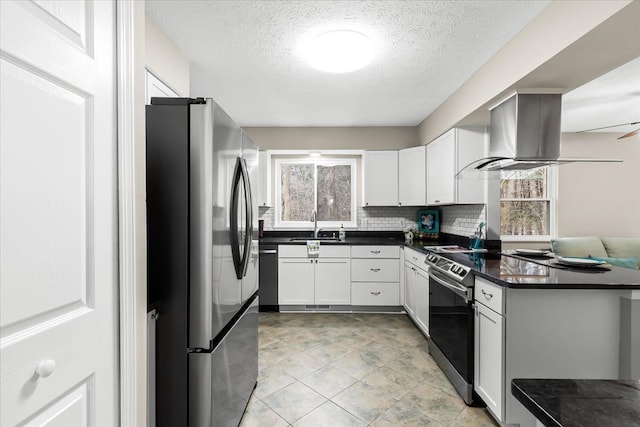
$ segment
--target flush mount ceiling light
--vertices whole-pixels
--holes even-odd
[[[319,157],[321,156],[321,152],[315,151],[311,151],[313,152],[309,152],[309,156],[312,157]]]
[[[331,73],[348,73],[362,68],[371,62],[374,56],[374,47],[372,41],[364,35],[358,32],[345,30],[338,30],[325,33],[320,35],[311,41],[307,48],[307,59],[313,67],[319,70]]]

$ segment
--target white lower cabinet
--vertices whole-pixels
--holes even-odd
[[[315,298],[315,267],[312,259],[298,258],[280,258],[278,261],[278,305],[291,305],[314,304]]]
[[[349,254],[349,247],[321,248],[320,257],[307,257],[306,246],[280,246],[279,254],[287,256],[280,256],[278,262],[278,305],[351,305],[350,275],[351,271],[351,261],[349,257],[343,257]]]
[[[504,421],[504,368],[504,334],[505,318],[476,300],[475,319],[475,356],[474,387],[477,394],[484,400],[488,408],[499,421]]]
[[[352,282],[351,287],[351,301],[352,305],[371,306],[396,306],[400,305],[399,298],[399,290],[398,283],[362,282]]]
[[[428,335],[429,327],[429,280],[427,270],[420,269],[416,269],[416,319],[415,319],[423,333]]]
[[[351,253],[351,303],[355,306],[400,306],[400,301],[400,260],[400,246],[352,246]]]
[[[416,306],[416,285],[417,280],[415,272],[416,268],[412,264],[405,260],[404,269],[404,297],[405,295],[404,307],[408,314],[413,318],[415,318]]]
[[[417,251],[405,247],[404,278],[404,291],[405,299],[404,308],[425,336],[429,336],[429,288],[428,267],[424,262],[426,255]]]
[[[350,259],[334,258],[336,259],[315,259],[315,270],[314,303],[325,305],[347,305],[351,304],[350,278]]]

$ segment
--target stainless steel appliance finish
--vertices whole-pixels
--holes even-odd
[[[259,289],[260,307],[260,311],[279,311],[278,302],[278,244],[268,245],[261,244],[259,250],[260,261],[259,264],[259,278],[260,284]]]
[[[434,253],[428,253],[424,262],[429,265],[429,330],[430,334],[429,347],[429,352],[466,403],[471,404],[475,403],[473,388],[474,334],[473,295],[474,278],[469,267],[455,262]]]
[[[474,162],[458,172],[458,176],[470,176],[472,170],[492,171],[507,170],[524,170],[548,165],[578,162],[622,162],[618,159],[570,158],[560,158],[561,108],[561,94],[515,93],[491,109],[489,152],[488,157]]]
[[[237,425],[257,380],[257,335],[258,243],[257,199],[252,195],[252,188],[256,188],[258,153],[257,147],[213,100],[201,98],[152,98],[151,105],[147,106],[147,195],[148,289],[158,313],[156,355],[156,426],[216,426]]]
[[[445,277],[452,278],[455,282],[459,282],[462,287],[466,288],[473,287],[474,281],[473,275],[471,273],[471,269],[467,266],[460,264],[440,255],[431,252],[426,255],[425,263],[430,266],[433,270],[445,275]]]

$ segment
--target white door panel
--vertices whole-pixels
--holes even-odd
[[[88,227],[92,220],[88,207],[91,197],[88,171],[92,166],[84,130],[87,113],[87,100],[14,64],[0,59],[2,82],[2,184],[2,263],[0,273],[2,283],[0,319],[3,335],[24,327],[26,323],[40,322],[68,311],[87,304],[87,295],[92,293],[91,269],[87,262],[93,252],[93,242]],[[57,120],[40,120],[36,127],[32,122],[34,117],[51,117]]]
[[[0,1],[0,8],[0,143],[0,281],[0,425],[114,425],[118,422],[117,385],[117,208],[115,114],[115,3],[110,1]],[[38,366],[48,360],[51,364],[50,372],[35,373]]]
[[[61,427],[87,425],[89,419],[88,414],[90,406],[90,393],[88,389],[89,384],[85,382],[72,390],[61,399],[44,409],[33,418],[24,424],[25,427],[37,426],[52,427]]]

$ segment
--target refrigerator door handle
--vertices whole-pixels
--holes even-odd
[[[242,262],[242,276],[238,278],[245,278],[250,259],[253,228],[252,196],[251,191],[250,178],[245,158],[240,158],[240,163],[244,186],[245,201],[245,223],[246,221],[244,240],[244,250]]]
[[[234,265],[237,279],[242,279],[243,275],[243,265],[244,263],[240,253],[240,245],[238,225],[239,196],[240,186],[242,183],[243,178],[241,157],[237,157],[231,187],[230,222],[231,244],[231,248]]]
[[[249,259],[251,247],[251,222],[252,220],[250,186],[249,177],[245,160],[240,157],[237,157],[232,181],[231,198],[230,221],[231,243],[231,247],[235,270],[237,279],[241,279],[246,275]],[[245,204],[245,212],[244,219],[245,223],[243,240],[244,246],[242,255],[240,252],[240,242],[238,224],[238,213],[241,202]],[[243,186],[245,195],[244,200],[240,201],[239,194],[241,186]]]

